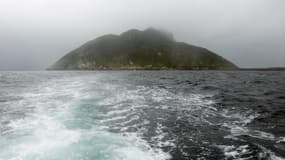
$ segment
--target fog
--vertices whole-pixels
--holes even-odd
[[[285,0],[221,0],[217,1],[209,0],[153,0],[149,1],[143,0],[27,0],[23,1],[15,0],[0,0],[0,70],[42,70],[70,51],[76,48],[87,41],[102,35],[111,33],[118,34],[127,30],[134,28],[142,30],[150,27],[154,27],[172,32],[177,41],[182,41],[207,48],[217,53],[241,67],[264,67],[285,66]]]

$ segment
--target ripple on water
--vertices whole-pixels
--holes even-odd
[[[81,103],[85,103],[85,99],[88,98],[87,93],[82,93],[80,89],[84,88],[83,83],[78,82],[67,85],[65,81],[61,81],[66,84],[62,84],[58,80],[56,84],[50,83],[43,86],[39,86],[38,93],[28,93],[24,95],[23,103],[14,103],[19,107],[23,107],[22,104],[33,106],[32,113],[24,117],[16,119],[6,124],[11,129],[0,138],[0,143],[3,147],[0,152],[0,160],[31,160],[36,159],[40,160],[61,159],[65,159],[76,160],[80,159],[87,160],[93,159],[128,160],[138,159],[139,160],[160,160],[169,159],[170,155],[158,149],[151,148],[148,143],[135,133],[112,133],[103,128],[106,121],[118,121],[120,117],[115,115],[125,114],[128,110],[124,112],[115,112],[107,114],[114,119],[103,118],[101,126],[94,125],[89,128],[83,128],[81,123],[76,122],[86,122],[84,115],[88,115],[88,112],[80,112],[81,117],[77,116],[78,107],[82,106]],[[133,116],[128,122],[124,122],[123,125],[126,125],[138,119],[138,116]],[[79,126],[70,125],[70,123],[75,124]]]
[[[0,93],[1,130],[0,145],[0,160],[58,160],[65,159],[76,160],[80,159],[85,160],[97,159],[114,160],[143,159],[141,160],[192,159],[272,159],[279,160],[284,150],[284,138],[280,129],[276,131],[279,135],[272,131],[263,129],[259,124],[272,124],[272,130],[276,129],[277,124],[282,130],[283,118],[280,106],[284,105],[283,96],[284,90],[279,86],[284,85],[281,74],[274,78],[274,84],[255,73],[209,72],[109,72],[51,72],[43,74],[26,73],[16,74],[10,73]]]

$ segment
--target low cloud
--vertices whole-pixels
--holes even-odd
[[[26,70],[43,69],[71,50],[89,40],[108,33],[118,34],[132,28],[143,29],[150,27],[155,27],[172,32],[176,40],[204,47],[214,51],[242,67],[260,67],[285,66],[285,47],[283,44],[285,41],[285,12],[283,8],[285,2],[281,0],[238,0],[221,0],[217,1],[209,0],[155,0],[146,2],[142,0],[118,0],[114,1],[108,0],[28,0],[24,1],[12,0],[2,0],[0,3],[0,69],[5,70]]]

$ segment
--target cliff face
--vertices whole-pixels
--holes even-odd
[[[118,35],[105,35],[88,42],[67,54],[47,69],[58,70],[82,70],[105,69],[237,69],[237,66],[218,55],[204,48],[198,47],[184,43],[175,41],[171,33],[168,33],[151,28],[143,31],[133,29]]]

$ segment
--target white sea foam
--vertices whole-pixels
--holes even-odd
[[[259,155],[262,156],[270,155],[269,156],[269,158],[267,159],[274,160],[284,160],[284,158],[278,156],[270,150],[264,147],[259,145],[259,147],[263,150],[264,154]]]
[[[128,113],[132,110],[130,109],[124,109],[120,110],[112,110],[107,113],[106,112],[106,116],[112,116],[124,114]]]
[[[80,159],[85,160],[93,159],[116,160],[162,160],[169,159],[170,155],[159,149],[151,148],[147,142],[142,139],[139,133],[127,133],[123,135],[109,132],[105,130],[109,127],[103,125],[105,122],[123,120],[127,117],[123,114],[131,115],[130,109],[108,111],[106,116],[98,126],[94,126],[86,129],[80,125],[84,125],[80,121],[86,122],[84,115],[81,118],[75,117],[79,110],[78,106],[86,99],[91,97],[85,93],[81,91],[85,89],[84,83],[77,79],[72,80],[61,80],[49,83],[34,89],[32,93],[26,93],[23,100],[14,105],[21,108],[26,107],[32,107],[33,111],[23,118],[17,119],[9,123],[10,132],[0,138],[0,144],[3,146],[0,152],[0,160],[59,160],[63,159],[76,160]],[[112,105],[123,101],[127,98],[118,96],[114,99],[107,98],[106,101],[102,101],[97,105]],[[139,119],[137,116],[132,116],[132,118],[121,123],[125,125]],[[128,96],[128,100],[140,99],[142,97],[133,95],[135,96]],[[115,89],[117,86],[110,86],[109,89]],[[79,125],[74,127],[74,124]],[[136,108],[137,106],[130,107]]]
[[[212,104],[214,103],[211,99],[204,99],[212,95],[192,94],[187,95],[178,93],[178,94],[170,92],[168,90],[156,87],[149,87],[141,86],[133,87],[132,90],[119,86],[112,85],[111,90],[112,90],[111,95],[102,100],[97,103],[98,105],[112,107],[111,109],[103,113],[102,115],[105,118],[100,121],[106,125],[106,123],[112,124],[106,128],[111,129],[118,130],[122,132],[132,131],[134,128],[137,136],[143,138],[141,135],[146,129],[144,126],[148,124],[149,122],[144,123],[136,122],[141,119],[135,114],[143,112],[139,109],[146,109],[151,106],[151,108],[155,108],[161,110],[177,110],[183,114],[184,110],[195,112],[198,114],[205,113],[198,117],[192,117],[198,122],[202,121],[208,123],[210,123],[203,117],[211,114],[217,110]],[[159,122],[155,130],[156,134],[151,139],[152,145],[155,146],[156,150],[161,150],[157,148],[168,147],[175,147],[174,140],[167,138],[167,133],[163,131],[163,127]],[[152,106],[147,103],[160,104]],[[127,102],[128,106],[124,106],[125,102]],[[133,124],[134,120],[136,123]]]
[[[265,132],[263,131],[251,129],[245,126],[254,120],[254,119],[260,115],[256,114],[252,114],[248,116],[244,116],[241,114],[240,113],[230,114],[227,111],[222,114],[225,117],[229,118],[234,119],[233,121],[225,122],[222,127],[226,127],[230,129],[231,135],[226,136],[226,137],[230,137],[233,139],[237,139],[232,137],[232,136],[236,137],[240,136],[245,135],[256,138],[266,140],[274,141],[277,143],[281,142],[283,137],[276,137],[274,134]]]
[[[224,111],[221,115],[231,120],[227,122],[223,123],[223,127],[229,128],[232,135],[228,135],[224,137],[240,141],[245,141],[241,139],[239,139],[239,136],[247,135],[248,136],[259,139],[272,141],[276,143],[281,143],[284,137],[277,137],[273,134],[258,130],[255,130],[248,127],[246,127],[246,125],[252,122],[255,118],[259,116],[259,114],[251,113],[251,111],[249,111],[245,114],[237,113],[231,113],[227,110],[224,110]],[[242,146],[227,146],[219,145],[219,148],[223,149],[224,153],[226,157],[241,160],[245,159],[249,159],[252,157],[241,158],[242,154],[250,150],[245,149],[249,146],[246,145]],[[258,155],[260,159],[265,158],[267,158],[273,160],[281,160],[285,159],[276,155],[271,151],[260,145],[256,145],[262,149],[263,153],[259,153],[259,155]]]
[[[277,141],[277,143],[285,142],[285,137],[279,137]]]
[[[260,146],[259,146],[262,150],[263,152],[253,156],[252,154],[251,156],[252,151],[250,149],[248,145],[235,146],[233,145],[228,146],[226,145],[217,145],[217,147],[221,149],[223,151],[226,158],[226,159],[241,160],[245,160],[257,158],[259,159],[263,159],[278,160],[283,160],[285,159],[278,156],[269,150],[264,147]],[[256,156],[258,157],[253,157]]]

